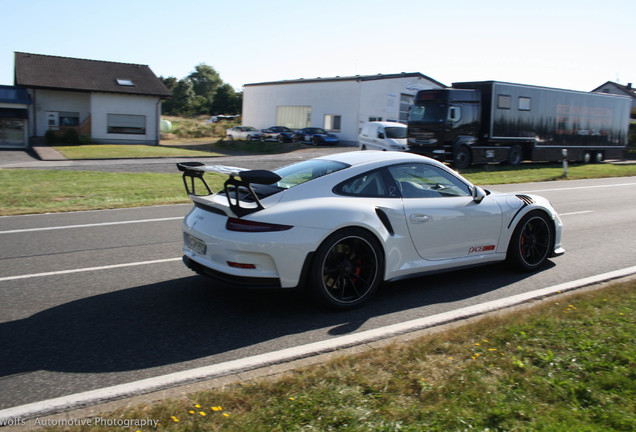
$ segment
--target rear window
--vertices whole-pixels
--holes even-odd
[[[279,175],[282,179],[275,185],[282,189],[287,189],[334,172],[339,171],[350,166],[342,162],[326,160],[319,160],[313,159],[286,166],[276,170],[274,172]]]

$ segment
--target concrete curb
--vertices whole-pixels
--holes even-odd
[[[504,298],[443,313],[371,330],[250,357],[127,383],[0,410],[0,424],[16,419],[27,419],[69,411],[134,396],[142,395],[179,386],[231,375],[332,352],[458,321],[521,304],[537,299],[636,274],[636,266],[631,267]]]

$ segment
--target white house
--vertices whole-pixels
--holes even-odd
[[[170,92],[149,68],[145,65],[110,62],[43,55],[15,52],[15,85],[28,90],[32,103],[29,107],[29,136],[42,137],[49,130],[77,129],[79,133],[90,136],[93,143],[125,143],[158,144],[160,137],[161,100],[170,96]]]
[[[320,127],[337,135],[344,145],[356,145],[359,131],[363,124],[369,121],[391,121],[406,122],[409,108],[418,90],[445,88],[446,86],[420,73],[401,73],[395,74],[303,79],[244,84],[243,105],[243,124],[260,128],[265,128],[276,125],[297,129],[307,127]]]
[[[591,91],[596,92],[626,96],[632,97],[632,102],[631,117],[632,121],[636,120],[636,89],[632,86],[632,82],[625,85],[619,84],[614,82],[609,81]]]

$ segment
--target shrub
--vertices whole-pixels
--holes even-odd
[[[67,129],[64,133],[61,140],[64,143],[68,145],[77,145],[80,143],[80,139],[78,131],[75,129]]]
[[[45,133],[45,140],[48,145],[52,145],[56,143],[58,140],[58,139],[54,131],[52,130],[47,130]]]

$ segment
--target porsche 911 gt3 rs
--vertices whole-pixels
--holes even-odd
[[[533,271],[543,266],[548,259],[565,253],[561,245],[562,222],[546,198],[532,195],[492,193],[472,184],[442,163],[422,156],[401,152],[355,151],[306,160],[274,170],[250,170],[192,162],[179,164],[186,190],[195,205],[183,221],[184,261],[190,269],[228,284],[288,288],[304,285],[318,299],[334,308],[351,308],[369,299],[383,282],[506,260],[522,271]],[[222,191],[214,193],[203,178],[208,171],[228,175]]]

